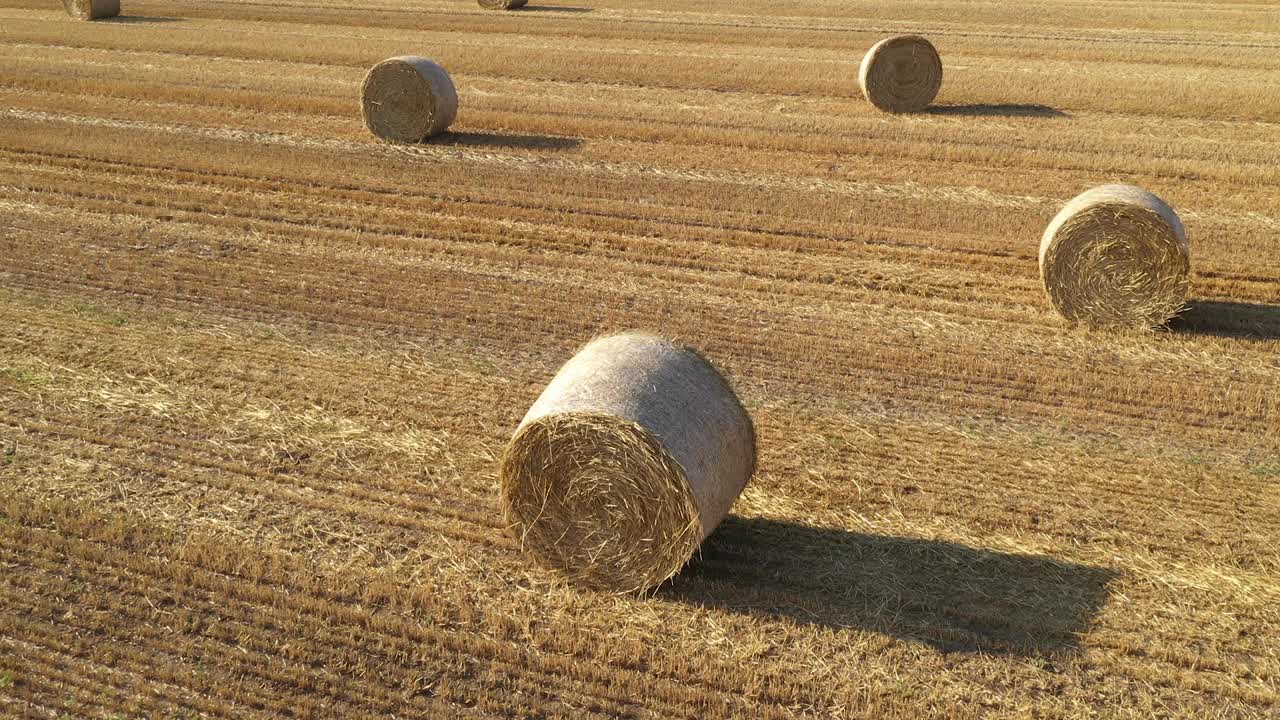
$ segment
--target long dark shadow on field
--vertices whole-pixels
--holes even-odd
[[[582,140],[577,138],[550,136],[467,132],[447,132],[426,141],[427,144],[452,146],[535,149],[570,149],[578,147],[582,144]]]
[[[1169,329],[1176,333],[1206,335],[1229,338],[1249,338],[1263,340],[1280,340],[1280,305],[1267,304],[1200,300],[1190,302],[1185,310],[1169,324]]]
[[[1026,117],[1069,117],[1068,113],[1049,106],[1038,104],[961,104],[933,106],[927,109],[927,113],[939,115],[985,116]]]
[[[591,8],[568,6],[553,6],[527,5],[518,9],[521,12],[551,12],[574,13],[585,13],[592,12]]]
[[[658,595],[684,602],[833,628],[855,628],[926,643],[943,652],[980,652],[1028,656],[1058,655],[1078,650],[1079,638],[1108,599],[1108,583],[1118,575],[1112,570],[1062,561],[1050,557],[1003,553],[949,542],[862,534],[834,528],[819,528],[778,520],[728,517],[705,544],[701,556]]]
[[[158,16],[118,16],[116,17],[99,19],[95,22],[103,23],[122,24],[142,24],[165,23],[182,22],[186,19],[181,18]]]

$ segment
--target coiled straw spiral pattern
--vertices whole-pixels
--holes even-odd
[[[928,40],[920,36],[909,35],[889,38],[876,43],[864,56],[859,72],[860,85],[867,100],[881,110],[893,113],[919,112],[927,108],[937,96],[942,84],[943,68],[938,52]]]
[[[402,56],[388,59],[375,65],[366,75],[361,88],[362,115],[366,125],[375,136],[389,141],[410,143],[422,141],[445,131],[455,120],[458,108],[458,98],[455,86],[448,74],[441,66],[430,60],[414,56]]]
[[[1183,308],[1190,288],[1190,245],[1184,228],[1175,211],[1158,196],[1132,185],[1105,185],[1089,190],[1070,201],[1048,225],[1041,240],[1039,262],[1043,284],[1053,306],[1066,319],[1098,327],[1153,327],[1165,324]]]
[[[528,412],[510,442],[501,463],[501,500],[507,520],[520,544],[540,563],[583,585],[623,592],[641,592],[655,587],[679,571],[726,514],[754,471],[755,449],[753,423],[722,376],[698,353],[653,335],[630,333],[600,338],[588,344],[561,369]]]

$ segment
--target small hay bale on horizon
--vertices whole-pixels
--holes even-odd
[[[634,594],[651,590],[677,573],[722,520],[755,470],[755,435],[751,419],[722,375],[698,352],[646,333],[625,333],[592,340],[559,370],[519,425],[505,451],[500,470],[500,494],[506,520],[521,545],[540,564],[581,585]]]
[[[419,142],[444,132],[456,118],[459,103],[456,89],[450,77],[443,67],[428,59],[416,56],[399,56],[382,61],[369,70],[361,86],[361,102],[362,116],[367,127],[376,136],[387,141],[408,143]]]
[[[75,18],[83,20],[92,20],[119,16],[121,8],[120,0],[63,0],[64,7],[69,15]]]
[[[920,112],[928,107],[936,97],[942,84],[943,68],[937,49],[926,39],[915,35],[903,35],[880,40],[865,54],[859,69],[859,82],[865,98],[880,110],[892,113]]]
[[[492,10],[511,10],[523,7],[527,4],[527,0],[478,0],[478,3],[481,8]]]
[[[1155,194],[1133,185],[1113,184],[1092,188],[1069,201],[1046,227],[1039,250],[1039,264],[1043,283],[1051,304],[1065,319],[1096,327],[1129,327],[1150,328],[1164,325],[1183,309],[1190,289],[1190,244],[1182,222],[1173,209]]]

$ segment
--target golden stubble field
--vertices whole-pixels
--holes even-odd
[[[489,14],[465,1],[323,3],[127,1],[120,21],[75,23],[52,1],[0,0],[0,716],[42,718],[526,718],[1276,717],[1280,686],[1280,11],[1267,3],[746,0],[736,3],[604,0]],[[759,426],[759,472],[699,560],[671,585],[644,599],[576,590],[530,564],[504,530],[496,499],[496,462],[511,431],[559,364],[593,334],[632,327],[677,335],[701,348],[731,376]],[[1194,303],[1169,331],[1106,334],[1065,327],[1042,296],[1035,260],[1040,231],[1065,199],[1108,180],[1153,189],[1179,210],[1193,238]],[[356,91],[369,65],[404,52],[431,56],[451,70],[463,103],[453,134],[416,147],[382,146],[360,124]],[[941,50],[947,78],[934,111],[905,118],[879,114],[857,95],[856,64],[873,41],[899,31],[927,34]]]

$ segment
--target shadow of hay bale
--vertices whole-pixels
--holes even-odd
[[[567,6],[539,6],[527,5],[517,10],[520,12],[550,12],[573,13],[585,13],[592,12],[591,8]]]
[[[758,616],[769,616],[832,628],[855,628],[926,643],[943,652],[978,652],[1027,656],[1066,655],[1079,649],[1079,638],[1108,599],[1108,583],[1119,575],[1115,571],[1038,556],[1004,553],[942,541],[869,535],[833,528],[816,528],[785,521],[730,516],[704,545],[702,556],[658,593],[658,597]]]
[[[158,16],[151,17],[137,16],[117,16],[109,18],[103,18],[94,22],[113,24],[153,24],[183,22],[187,19],[181,18]]]
[[[1200,300],[1189,302],[1187,308],[1169,323],[1168,329],[1175,333],[1206,335],[1228,338],[1245,338],[1269,341],[1280,339],[1280,305]]]
[[[424,140],[423,144],[454,146],[535,149],[572,149],[582,145],[582,140],[577,138],[550,136],[447,131],[437,136]]]
[[[1038,104],[962,104],[958,105],[942,105],[932,106],[924,111],[929,114],[940,115],[983,116],[1028,117],[1069,117],[1068,113],[1049,106]]]

